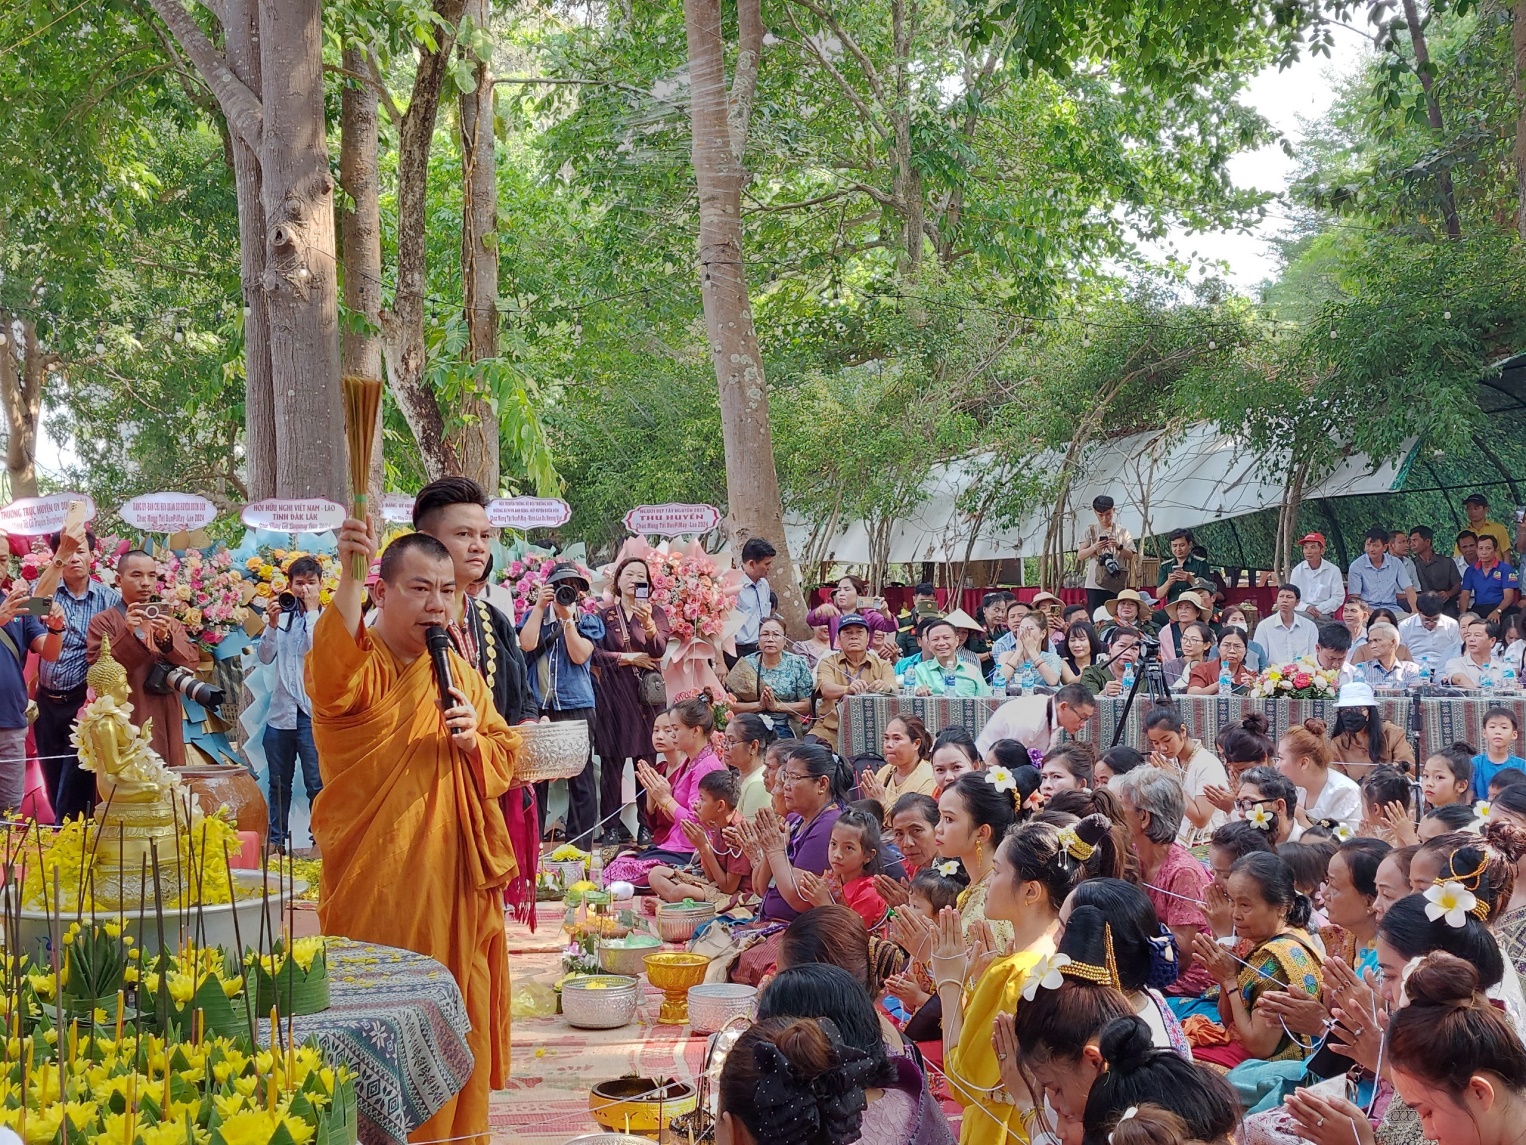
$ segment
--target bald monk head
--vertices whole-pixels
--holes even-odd
[[[378,611],[375,630],[395,655],[408,660],[426,651],[426,630],[433,625],[445,626],[456,614],[457,583],[454,564],[448,550],[437,539],[421,533],[402,535],[389,544],[382,554],[379,579],[372,591]]]

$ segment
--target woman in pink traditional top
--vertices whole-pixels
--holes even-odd
[[[606,886],[615,881],[627,881],[638,887],[646,887],[648,872],[657,865],[680,867],[689,864],[695,848],[682,830],[684,821],[698,821],[695,808],[699,797],[699,781],[705,774],[725,768],[709,742],[714,726],[713,708],[704,698],[695,698],[670,705],[665,714],[671,721],[665,730],[672,736],[675,757],[682,761],[663,775],[645,761],[638,761],[637,772],[643,786],[655,846],[638,853],[623,855],[612,861],[604,870]],[[654,741],[660,737],[654,726]]]

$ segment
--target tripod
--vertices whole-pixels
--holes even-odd
[[[1141,645],[1141,657],[1133,683],[1127,695],[1110,747],[1116,747],[1121,740],[1136,699],[1143,685],[1149,703],[1171,703],[1172,697],[1164,678],[1163,671],[1159,658],[1159,642],[1151,641]]]

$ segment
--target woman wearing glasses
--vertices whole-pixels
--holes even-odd
[[[744,929],[769,934],[769,938],[742,953],[733,972],[733,981],[755,985],[775,967],[779,935],[785,925],[815,905],[807,896],[807,888],[829,871],[828,850],[833,827],[842,813],[853,778],[850,768],[823,745],[800,742],[791,748],[776,777],[788,813],[782,821],[769,806],[760,810],[753,821],[741,824],[737,835],[754,868],[754,887],[768,884],[756,920]]]

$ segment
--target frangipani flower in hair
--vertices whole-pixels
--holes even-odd
[[[1482,820],[1487,821],[1490,815],[1492,808],[1491,802],[1487,800],[1478,800],[1473,806],[1473,811],[1476,817]]]
[[[1124,1122],[1135,1117],[1138,1112],[1138,1107],[1131,1105],[1124,1110],[1115,1124],[1114,1130]],[[1109,1145],[1112,1145],[1114,1133],[1110,1132],[1108,1138]]]
[[[1350,840],[1355,837],[1351,828],[1346,823],[1340,823],[1334,828],[1333,835],[1340,842],[1345,842]]]
[[[1449,927],[1458,928],[1464,927],[1467,916],[1479,904],[1476,896],[1459,882],[1449,881],[1428,887],[1424,893],[1427,904],[1424,911],[1431,922],[1443,917]]]
[[[1073,961],[1066,953],[1056,953],[1039,959],[1026,976],[1022,990],[1022,997],[1026,1000],[1033,1000],[1039,989],[1058,989],[1064,982],[1062,970]]]
[[[957,860],[949,859],[940,862],[934,865],[936,870],[942,877],[953,877],[958,873],[960,866]]]
[[[1017,782],[1011,771],[999,765],[988,769],[985,773],[986,782],[990,784],[999,792],[1015,790],[1017,786]]]
[[[1246,821],[1258,829],[1268,832],[1272,829],[1274,822],[1274,815],[1263,806],[1257,804],[1246,814]]]

